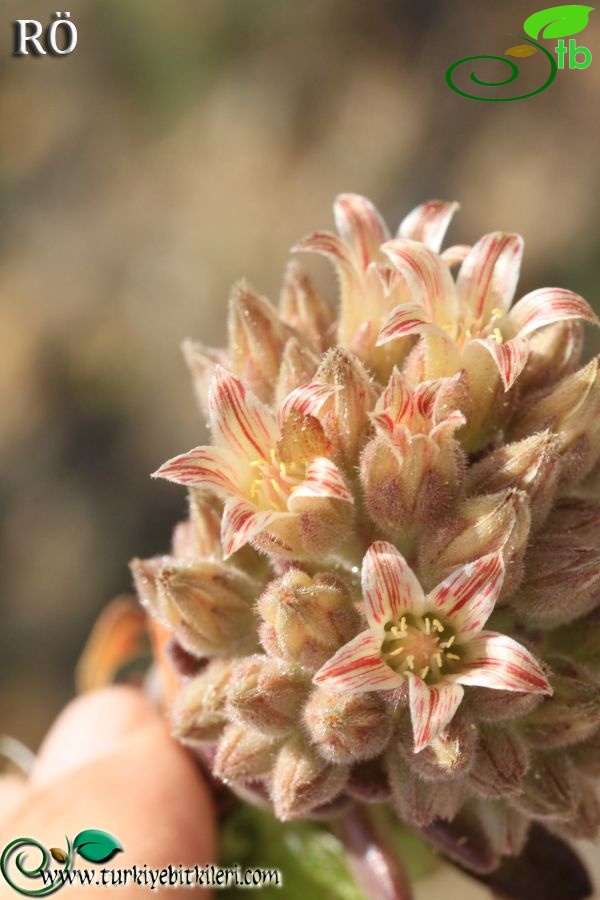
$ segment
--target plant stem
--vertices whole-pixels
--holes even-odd
[[[365,807],[355,805],[336,822],[335,829],[344,846],[352,873],[367,898],[381,900],[413,900],[413,895],[405,868],[399,855],[391,849],[381,831]]]

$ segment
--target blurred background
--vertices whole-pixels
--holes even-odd
[[[202,441],[204,435],[178,345],[185,335],[221,344],[229,286],[243,274],[265,295],[275,298],[290,244],[311,229],[331,227],[331,201],[340,190],[368,194],[394,226],[416,202],[438,196],[463,203],[450,238],[468,243],[493,228],[520,231],[527,241],[522,291],[556,282],[597,303],[600,268],[599,145],[600,58],[584,71],[563,71],[548,91],[524,102],[478,104],[455,95],[444,85],[444,71],[453,60],[476,53],[503,53],[535,6],[501,0],[485,3],[436,0],[323,0],[295,3],[275,0],[71,0],[67,6],[80,34],[77,50],[67,57],[13,58],[11,22],[32,16],[47,24],[56,7],[42,0],[4,0],[0,14],[0,682],[0,728],[34,747],[73,689],[73,667],[92,623],[106,600],[130,587],[127,559],[165,550],[172,525],[185,509],[184,491],[148,478],[161,461]],[[592,16],[584,44],[598,47],[600,24]],[[333,294],[325,263],[314,270]]]

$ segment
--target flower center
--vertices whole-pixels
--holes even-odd
[[[455,645],[455,634],[450,626],[441,622],[434,614],[419,616],[407,614],[399,620],[386,623],[385,634],[381,648],[383,659],[388,666],[400,674],[412,672],[428,683],[437,682],[445,674],[452,674],[456,669],[456,663],[460,661],[460,656]]]
[[[252,502],[259,508],[280,511],[287,509],[287,504],[290,493],[302,480],[305,474],[305,464],[296,462],[288,463],[282,462],[276,449],[271,449],[269,459],[260,458],[249,463],[254,477],[250,481],[249,496]]]

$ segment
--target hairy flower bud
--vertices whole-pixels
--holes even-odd
[[[564,534],[542,533],[528,555],[524,580],[514,603],[515,608],[524,619],[540,627],[551,627],[570,622],[586,614],[596,607],[600,599],[600,549],[596,546],[590,546],[578,540],[573,534],[569,543],[564,540]]]
[[[174,707],[171,714],[174,735],[184,743],[193,746],[216,743],[228,721],[225,705],[228,685],[230,681],[233,664],[229,661],[215,659],[198,675],[184,683],[177,695]]]
[[[278,377],[282,353],[285,345],[293,333],[278,317],[276,311],[267,299],[257,294],[244,280],[234,286],[231,296],[229,314],[229,357],[233,371],[247,382],[255,394],[263,400],[267,401],[272,397],[274,387]]]
[[[402,819],[415,827],[425,827],[436,819],[453,820],[465,800],[465,784],[463,779],[456,779],[443,782],[428,781],[415,774],[404,759],[396,753],[388,752],[385,757],[392,794],[392,805]]]
[[[526,493],[529,498],[533,529],[538,529],[543,523],[549,513],[555,498],[560,474],[559,437],[547,430],[515,443],[508,444],[489,454],[469,469],[467,489],[471,495],[501,491],[508,488],[515,488]]]
[[[303,336],[310,344],[316,352],[323,352],[331,342],[334,319],[333,311],[319,294],[308,275],[295,259],[288,263],[285,272],[280,296],[279,315],[281,320]]]
[[[519,387],[523,393],[542,389],[554,384],[577,368],[580,361],[583,344],[583,328],[581,322],[574,320],[566,320],[549,325],[530,336],[530,350],[526,365],[519,379]]]
[[[272,780],[272,798],[276,814],[281,820],[286,821],[307,816],[314,810],[334,799],[344,788],[348,775],[347,768],[329,763],[302,741],[295,740],[285,744],[279,752],[273,769]]]
[[[159,577],[159,591],[162,611],[168,624],[184,649],[197,656],[229,654],[234,646],[240,650],[252,648],[254,644],[252,603],[257,593],[257,584],[244,573],[222,563],[203,561],[192,565],[169,564],[163,567]]]
[[[382,757],[364,761],[353,766],[350,772],[346,790],[349,796],[365,803],[381,803],[390,799],[391,793],[388,775]]]
[[[524,741],[510,728],[486,725],[481,728],[479,745],[476,758],[468,777],[469,786],[478,794],[485,798],[494,798],[507,797],[519,793],[521,782],[527,771],[529,764],[529,755]]]
[[[297,338],[291,338],[287,343],[282,355],[279,373],[275,387],[274,400],[276,406],[280,408],[290,393],[302,385],[311,381],[318,367],[319,358],[308,348],[303,346]]]
[[[374,406],[376,395],[374,386],[362,364],[353,354],[339,347],[328,352],[324,357],[315,377],[317,383],[328,385],[336,389],[323,405],[319,418],[322,423],[326,434],[333,446],[336,460],[346,467],[351,468],[356,465],[359,455],[371,426],[368,415]]]
[[[565,378],[556,385],[533,396],[523,407],[516,419],[512,429],[514,437],[529,435],[547,428],[558,434],[561,440],[562,470],[562,481],[569,483],[579,480],[593,468],[600,455],[600,358],[595,358],[586,366]]]
[[[598,727],[590,737],[568,749],[569,758],[572,760],[578,770],[585,774],[596,778],[600,776],[600,730]]]
[[[259,655],[246,658],[236,665],[233,671],[228,694],[228,711],[232,718],[242,725],[247,725],[269,735],[284,734],[295,727],[299,712],[307,692],[306,678],[296,671],[292,671],[279,661]]]
[[[261,641],[269,651],[301,666],[309,672],[314,672],[359,630],[360,618],[343,583],[333,575],[316,575],[312,577],[297,569],[290,569],[286,574],[270,584],[258,600],[258,612],[264,623],[260,626]]]
[[[522,721],[520,726],[523,733],[531,745],[538,748],[567,746],[590,737],[600,726],[600,681],[583,667],[564,657],[552,657],[548,661],[552,669],[550,680],[553,690],[553,694],[544,698],[543,702]]]
[[[199,408],[203,416],[208,416],[208,388],[216,365],[225,365],[227,361],[227,354],[223,350],[206,347],[203,343],[187,338],[182,342],[181,349],[191,377],[194,394]]]
[[[267,775],[271,770],[278,751],[281,745],[280,741],[244,725],[230,724],[226,728],[219,741],[213,765],[213,770],[216,776],[225,782],[243,782]]]
[[[376,693],[355,695],[329,691],[318,688],[311,694],[302,716],[311,742],[325,759],[331,762],[341,764],[349,764],[375,757],[385,749],[392,732],[392,724],[388,707]]]
[[[438,583],[456,567],[501,549],[507,569],[503,589],[503,597],[510,595],[515,589],[522,577],[522,561],[529,535],[530,521],[529,503],[525,493],[512,489],[498,493],[468,498],[458,507],[453,517],[431,529],[420,545],[419,571],[426,586],[431,587]]]
[[[523,849],[528,837],[531,823],[528,818],[505,802],[489,799],[477,802],[476,809],[494,849],[499,856],[518,856]]]
[[[590,778],[579,776],[579,785],[580,801],[572,817],[566,821],[553,824],[554,829],[568,840],[584,840],[595,841],[600,831],[600,802],[596,786]]]
[[[580,785],[573,765],[565,754],[553,753],[539,753],[532,759],[530,767],[521,783],[522,791],[512,799],[513,804],[523,813],[534,819],[553,822],[567,820],[573,816],[581,799]]]

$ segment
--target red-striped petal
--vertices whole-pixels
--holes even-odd
[[[348,193],[338,195],[334,204],[334,215],[337,228],[342,238],[350,245],[360,268],[366,269],[369,263],[378,252],[380,245],[390,238],[386,224],[373,204],[365,197],[355,194]]]
[[[596,325],[600,324],[596,315],[588,303],[579,295],[571,291],[557,288],[545,288],[531,292],[520,299],[510,311],[509,318],[516,327],[520,336],[528,335],[540,328],[560,321],[572,319],[580,319]]]
[[[434,334],[446,341],[450,340],[449,335],[442,329],[431,321],[427,312],[421,306],[413,305],[402,305],[396,307],[391,313],[384,324],[377,339],[376,346],[381,346],[391,341],[396,340],[411,334]]]
[[[246,544],[251,542],[258,534],[267,529],[275,521],[289,514],[259,510],[245,500],[231,499],[225,505],[221,527],[221,537],[223,548],[223,558],[226,559]]]
[[[380,651],[380,642],[368,631],[364,631],[340,649],[314,676],[314,683],[332,690],[343,692],[347,691],[358,692],[395,689],[404,685],[404,678],[384,663]]]
[[[529,354],[529,339],[518,334],[516,337],[503,343],[499,343],[489,338],[477,338],[473,342],[481,345],[488,351],[496,363],[506,391],[510,389],[525,367]]]
[[[503,554],[499,551],[485,556],[454,571],[427,596],[427,607],[433,606],[456,628],[458,645],[467,638],[481,631],[494,608],[502,587],[504,576]]]
[[[362,569],[362,589],[366,616],[370,626],[377,635],[382,633],[384,625],[391,620],[399,620],[404,614],[411,613],[420,614],[424,607],[424,595],[420,584],[406,561],[393,544],[378,540],[370,546],[363,560]]]
[[[461,664],[461,673],[456,676],[456,681],[465,685],[474,685],[503,690],[530,693],[552,693],[552,689],[540,664],[530,652],[515,640],[502,634],[483,631],[468,643],[468,656]]]
[[[302,483],[291,492],[288,502],[288,509],[294,513],[296,505],[295,501],[302,498],[333,499],[352,504],[353,497],[348,488],[338,467],[330,460],[324,457],[316,457],[307,464],[305,477]]]
[[[427,320],[442,326],[455,323],[458,308],[454,282],[447,266],[437,254],[421,243],[406,239],[396,239],[384,244],[381,248],[399,272],[407,286],[412,303],[421,307],[426,312]]]
[[[419,205],[404,218],[398,230],[398,237],[411,239],[423,243],[435,252],[439,252],[449,225],[455,213],[459,208],[459,203],[436,200],[432,200]]]
[[[226,449],[208,446],[200,446],[186,453],[177,456],[164,463],[152,476],[162,478],[178,484],[193,487],[203,487],[212,489],[224,496],[232,495],[236,496],[243,493],[243,487],[241,483],[244,479],[243,474],[240,470],[240,463],[233,454],[229,453]]]
[[[409,676],[409,701],[414,740],[414,753],[419,752],[429,745],[446,727],[452,719],[463,698],[464,691],[460,684],[444,681],[432,686],[428,685],[421,679],[410,672]]]
[[[317,417],[324,404],[335,395],[339,388],[337,386],[315,382],[310,382],[295,389],[289,394],[283,403],[280,413],[280,418],[283,422],[289,415],[294,410],[300,413],[304,416],[309,415]]]
[[[220,366],[216,366],[209,390],[209,410],[211,429],[215,443],[226,448],[241,457],[251,460],[269,457],[271,449],[275,447],[279,434],[275,420],[269,409],[244,387],[243,383]]]
[[[292,252],[311,252],[326,256],[335,263],[347,268],[353,268],[353,259],[348,245],[337,235],[327,231],[317,231],[303,238],[299,241],[291,248]]]
[[[495,232],[485,236],[474,246],[461,267],[457,281],[457,290],[462,305],[471,311],[475,319],[482,318],[486,323],[494,307],[506,312],[513,301],[518,281],[523,250],[523,240],[520,235]]]

